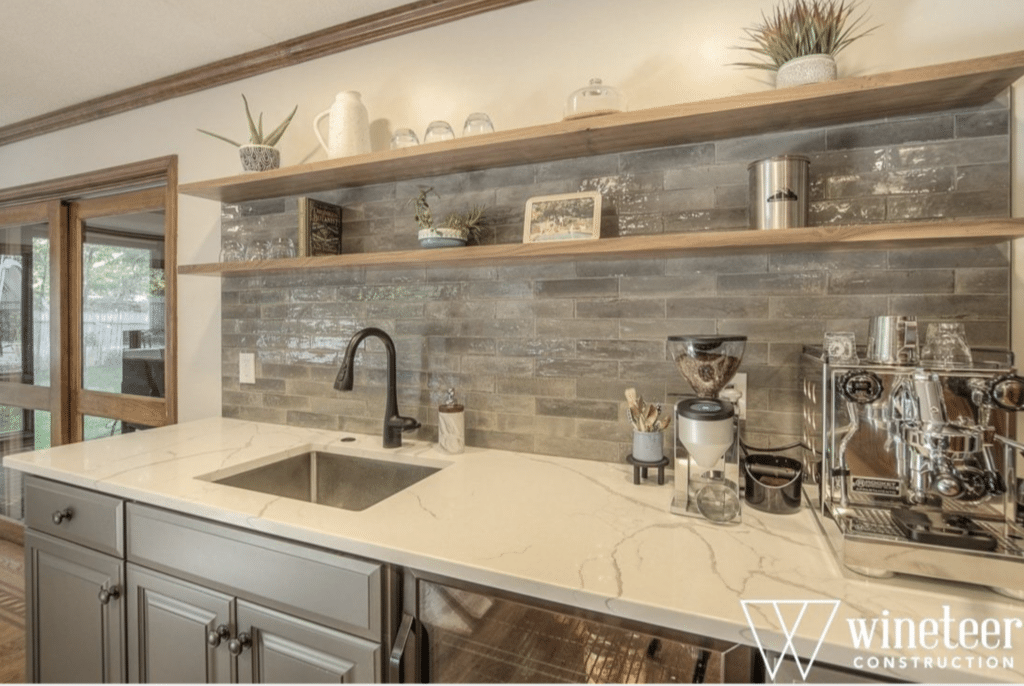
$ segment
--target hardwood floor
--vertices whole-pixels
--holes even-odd
[[[24,590],[24,555],[21,543],[0,538],[0,683],[25,683],[25,613]]]

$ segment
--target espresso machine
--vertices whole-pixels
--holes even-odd
[[[1013,598],[1024,599],[1024,488],[1020,442],[1015,441],[1015,413],[1024,407],[1024,379],[1016,375],[1011,351],[963,347],[963,355],[921,359],[914,320],[909,317],[875,317],[867,346],[846,351],[806,346],[800,363],[804,401],[804,488],[819,523],[839,560],[850,570],[878,578],[900,573],[985,585]]]
[[[741,520],[738,418],[733,403],[718,396],[739,369],[746,343],[746,336],[689,335],[668,337],[669,350],[679,372],[690,384],[697,397],[681,399],[675,406],[674,474],[675,489],[671,509],[672,513],[700,517],[721,524],[736,524]]]

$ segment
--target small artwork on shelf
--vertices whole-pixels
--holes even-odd
[[[524,244],[552,241],[596,239],[600,236],[600,224],[602,195],[598,192],[593,191],[568,194],[536,197],[529,199],[526,206],[524,230]]]
[[[303,197],[299,199],[298,256],[304,257],[342,254],[342,207],[316,199]]]

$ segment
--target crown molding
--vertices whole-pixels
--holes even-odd
[[[218,61],[7,125],[0,128],[0,146],[30,138],[268,72],[351,49],[531,0],[420,0],[269,46]]]

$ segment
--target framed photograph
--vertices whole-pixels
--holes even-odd
[[[524,229],[524,243],[537,243],[551,241],[596,239],[600,237],[600,224],[602,196],[599,192],[593,191],[568,194],[536,197],[529,199],[526,205]]]
[[[297,241],[298,256],[303,257],[342,254],[342,207],[315,199],[303,197],[298,202],[299,225]]]

